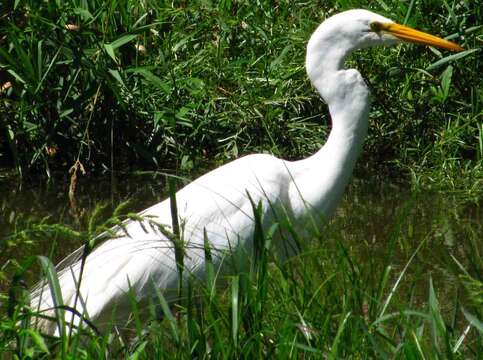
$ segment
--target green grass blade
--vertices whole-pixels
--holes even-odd
[[[468,325],[465,329],[461,335],[458,339],[453,348],[453,353],[457,354],[456,353],[460,350],[459,349],[464,342],[467,337],[469,332],[471,328],[471,325]]]
[[[399,275],[386,300],[380,313],[378,317],[379,317],[383,316],[389,305],[396,291],[397,290],[402,279],[409,267],[409,266],[416,255],[422,247],[423,245],[426,241],[421,241],[420,243],[412,255]]]
[[[205,266],[205,271],[206,283],[207,289],[209,293],[209,297],[210,301],[215,295],[215,289],[216,291],[215,284],[216,286],[215,277],[215,270],[212,258],[210,245],[207,234],[206,227],[203,232],[204,240],[204,244]]]
[[[339,342],[343,332],[345,328],[346,323],[349,318],[352,312],[348,312],[345,316],[344,318],[339,325],[336,336],[332,344],[330,353],[328,357],[331,360],[339,359],[338,358],[338,349],[340,342]]]
[[[22,329],[20,332],[21,335],[25,334],[29,336],[37,347],[41,351],[45,353],[50,354],[50,352],[46,343],[44,339],[37,331],[30,329]]]
[[[422,347],[420,343],[419,337],[416,333],[412,332],[411,333],[412,337],[416,345],[417,351],[418,349],[418,353],[421,359],[426,359],[426,357],[424,355],[424,353]]]
[[[432,278],[430,278],[429,299],[428,301],[429,305],[429,312],[431,324],[432,341],[434,349],[438,351],[440,350],[440,340],[446,340],[447,334],[446,327],[440,311],[439,305],[434,289]]]
[[[415,1],[416,0],[411,0],[411,1],[408,7],[403,23],[403,25],[407,25],[407,21],[408,22],[412,12]]]
[[[476,328],[480,334],[483,334],[483,322],[480,320],[474,315],[470,313],[465,309],[463,307],[462,311],[465,317],[469,322],[472,326]]]
[[[66,333],[66,322],[65,315],[63,298],[58,276],[55,267],[52,263],[47,257],[43,256],[37,256],[40,262],[42,268],[45,274],[47,282],[48,283],[55,310],[57,326],[60,336],[62,340],[62,351],[65,355],[68,346],[67,341],[68,337]]]
[[[119,62],[118,61],[115,54],[114,49],[111,44],[104,44],[104,48],[109,56],[112,58],[115,63]]]
[[[114,41],[109,44],[114,50],[122,46],[135,39],[138,35],[132,34],[128,35],[125,35]]]
[[[57,273],[55,267],[52,263],[47,257],[43,256],[38,256],[42,268],[45,273],[55,308],[56,315],[60,334],[65,334],[65,323],[64,312],[63,308],[64,304],[61,290]]]
[[[156,296],[159,302],[159,304],[164,315],[168,321],[174,338],[176,344],[180,344],[180,331],[178,327],[177,322],[172,313],[169,307],[169,305],[158,286],[152,280],[152,286],[155,291]]]
[[[148,341],[144,341],[140,343],[142,344],[137,345],[135,351],[127,358],[130,360],[136,360],[140,359],[145,358],[145,350],[146,346],[148,343]]]
[[[232,278],[231,285],[231,293],[232,325],[232,339],[236,348],[238,341],[239,317],[239,278],[240,277],[236,276]]]
[[[427,67],[426,68],[427,71],[435,69],[452,61],[455,61],[461,59],[478,51],[480,51],[480,49],[472,49],[464,51],[454,54],[450,55],[439,60],[435,62]]]
[[[146,68],[141,68],[140,67],[136,68],[127,70],[128,73],[132,72],[133,73],[142,75],[145,79],[154,85],[159,89],[161,90],[167,95],[171,94],[173,89],[172,88],[169,83],[166,82],[154,74],[149,70]]]

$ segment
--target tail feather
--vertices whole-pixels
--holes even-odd
[[[152,293],[149,288],[153,280],[157,287],[164,290],[177,284],[176,264],[172,244],[167,240],[162,241],[158,238],[142,241],[129,238],[119,238],[107,241],[94,250],[86,259],[80,279],[83,247],[79,249],[62,262],[58,272],[58,277],[62,295],[63,304],[68,308],[76,309],[76,314],[66,308],[65,313],[65,320],[67,325],[72,324],[77,327],[82,322],[79,314],[95,323],[101,330],[113,321],[119,324],[127,319],[131,310],[130,297],[126,295],[131,291],[137,301],[142,301]],[[48,284],[44,281],[35,286],[31,293],[31,310],[39,312],[39,317],[32,322],[44,333],[58,335],[57,323],[50,319],[55,317],[54,301]]]

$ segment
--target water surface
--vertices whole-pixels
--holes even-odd
[[[481,207],[466,204],[449,194],[439,193],[412,193],[408,188],[376,179],[354,179],[347,190],[334,218],[324,232],[319,244],[309,244],[308,247],[322,245],[324,241],[341,241],[351,255],[353,261],[363,265],[369,263],[377,272],[391,266],[394,280],[417,250],[416,254],[409,267],[400,291],[406,292],[422,303],[426,302],[429,276],[433,279],[444,303],[450,305],[461,290],[456,277],[460,273],[455,258],[471,273],[481,272],[481,245],[480,236],[483,232]],[[5,276],[0,287],[1,292],[8,288],[8,278],[17,268],[14,262],[23,260],[33,255],[48,255],[56,262],[83,244],[81,239],[66,239],[59,236],[47,237],[29,236],[40,223],[50,224],[59,223],[83,232],[94,209],[102,203],[105,207],[97,222],[107,219],[118,204],[124,201],[129,201],[125,211],[137,212],[164,199],[166,195],[165,175],[149,175],[123,176],[114,180],[109,177],[92,180],[80,179],[74,205],[68,198],[68,181],[47,184],[42,182],[19,185],[12,182],[2,182],[0,197],[0,230],[1,248],[0,263]],[[38,277],[34,270],[26,275],[27,283],[32,284]]]

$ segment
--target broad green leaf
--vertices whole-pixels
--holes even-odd
[[[117,63],[117,59],[115,55],[114,50],[111,44],[104,44],[104,47],[109,56]]]
[[[168,95],[172,92],[172,88],[169,84],[165,82],[146,68],[136,68],[134,69],[130,69],[129,72],[137,73],[142,75],[143,77],[154,85]]]
[[[122,46],[136,38],[139,35],[130,34],[128,35],[122,36],[122,37],[110,43],[110,45],[114,50]]]
[[[115,54],[114,50],[122,46],[136,38],[139,35],[130,34],[121,37],[113,42],[104,44],[104,47],[109,56],[117,63],[118,61],[115,55]]]
[[[123,88],[126,88],[126,85],[124,83],[118,70],[112,69],[108,69],[109,72]]]
[[[83,20],[88,21],[93,19],[93,15],[86,9],[77,7],[73,9],[73,12],[81,17]]]

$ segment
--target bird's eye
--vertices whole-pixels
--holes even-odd
[[[375,32],[380,32],[382,29],[382,23],[375,21],[373,22],[371,22],[370,25],[371,30]]]

